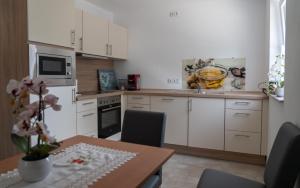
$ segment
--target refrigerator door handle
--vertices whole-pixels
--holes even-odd
[[[72,89],[72,102],[73,104],[76,103],[76,94],[75,89]]]

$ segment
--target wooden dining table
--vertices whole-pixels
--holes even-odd
[[[80,143],[84,143],[108,148],[126,151],[130,152],[137,153],[136,157],[130,160],[123,165],[102,178],[89,187],[94,188],[133,188],[140,187],[151,175],[155,174],[170,157],[174,154],[174,150],[170,149],[153,147],[142,145],[127,143],[125,142],[113,141],[83,136],[76,136],[71,138],[64,141],[63,142],[58,150],[54,151],[55,152],[76,144]],[[22,156],[21,154],[0,161],[0,173],[5,173],[10,170],[17,168],[18,162]]]

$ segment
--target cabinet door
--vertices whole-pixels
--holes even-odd
[[[136,95],[128,95],[128,104],[138,104],[149,105],[150,103],[150,96]]]
[[[237,152],[242,153],[246,153],[251,154],[260,155],[261,143],[261,134],[257,133],[244,132],[234,131],[226,131],[225,138],[225,151]]]
[[[83,11],[80,9],[76,9],[75,14],[76,21],[75,24],[75,46],[76,52],[82,52],[83,48]]]
[[[226,109],[226,115],[225,126],[226,130],[237,131],[243,131],[260,133],[261,131],[261,111],[245,110],[236,110]]]
[[[150,105],[136,104],[127,104],[127,109],[129,110],[144,111],[150,111]]]
[[[75,42],[75,9],[74,0],[28,0],[28,37],[29,41],[39,42],[43,43],[56,45],[61,46],[74,48]]]
[[[115,24],[109,24],[109,45],[110,43],[109,55],[114,58],[121,59],[127,59],[128,53],[128,34],[127,29]]]
[[[96,134],[97,134],[98,126],[97,127],[98,122],[97,109],[93,109],[91,110],[78,113],[77,114],[77,134],[80,135],[86,135],[86,134],[94,132]]]
[[[188,98],[160,97],[151,97],[151,111],[159,112],[163,112],[166,113],[166,118],[165,139],[165,143],[179,145],[187,146],[188,124]]]
[[[84,11],[83,14],[83,51],[88,54],[103,56],[107,56],[108,54],[108,25],[109,25],[108,21],[90,13]]]
[[[49,93],[58,96],[59,98],[58,104],[62,105],[62,107],[61,111],[54,111],[50,108],[45,111],[45,122],[47,125],[49,129],[50,133],[51,136],[55,136],[55,138],[59,141],[75,136],[76,136],[76,103],[74,100],[74,92],[75,88],[74,86],[71,86],[67,87],[53,87],[49,88]],[[31,95],[30,97],[30,101],[33,102],[39,99],[38,98],[37,96]]]
[[[89,99],[85,100],[77,101],[77,113],[80,112],[82,112],[90,110],[97,109],[97,99]]]
[[[189,113],[189,140],[188,144],[192,147],[204,148],[209,149],[224,150],[224,106],[225,104],[224,99],[219,99],[197,98],[190,98]]]

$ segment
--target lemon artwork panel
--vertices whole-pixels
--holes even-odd
[[[246,58],[229,58],[217,59],[211,58],[209,59],[191,59],[183,60],[182,73],[183,82],[182,89],[195,89],[199,88],[206,89],[211,89],[227,91],[240,90],[245,90],[246,64]]]

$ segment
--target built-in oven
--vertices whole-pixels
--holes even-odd
[[[98,137],[101,138],[106,138],[111,136],[121,131],[121,96],[113,96],[111,97],[104,97],[98,98]]]
[[[66,86],[70,85],[71,86],[75,84],[75,54],[74,50],[70,49],[62,48],[58,47],[30,44],[29,47],[30,69],[31,73],[30,75],[33,75],[33,77],[38,77],[43,78],[47,80],[47,84],[51,86]]]

